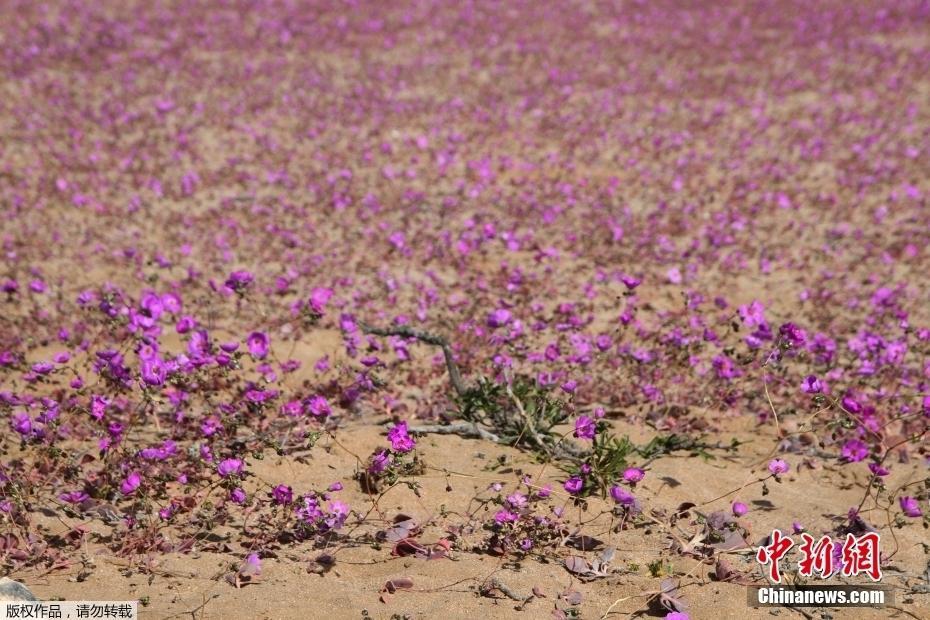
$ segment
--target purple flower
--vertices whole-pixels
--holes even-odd
[[[291,487],[282,484],[275,486],[271,493],[274,504],[285,505],[290,504],[293,500],[293,495]]]
[[[487,315],[487,325],[492,328],[503,327],[511,321],[512,317],[512,313],[506,309],[502,308],[493,311]]]
[[[749,509],[747,505],[744,503],[736,501],[732,503],[731,509],[733,514],[737,517],[741,517],[748,513]]]
[[[88,498],[88,494],[82,491],[70,491],[72,492],[63,493],[59,495],[59,499],[68,503],[74,504],[78,504],[82,502]]]
[[[625,275],[620,278],[627,289],[632,291],[636,288],[641,284],[641,280],[632,276]]]
[[[332,411],[330,406],[326,398],[320,395],[314,395],[307,400],[306,407],[310,414],[319,418],[331,415]]]
[[[596,433],[596,425],[593,419],[583,415],[576,418],[574,436],[577,438],[591,440],[593,439]]]
[[[852,439],[845,442],[841,450],[841,454],[843,458],[850,462],[857,462],[861,461],[867,457],[869,453],[868,446],[860,440],[856,439]]]
[[[777,476],[781,474],[784,474],[790,471],[790,467],[784,460],[778,459],[772,459],[768,465],[768,469],[773,475]]]
[[[261,562],[259,556],[255,553],[250,553],[247,557],[242,570],[249,575],[261,573]]]
[[[180,318],[177,323],[175,327],[177,334],[184,334],[194,329],[197,325],[196,321],[193,317],[185,315]]]
[[[220,422],[215,416],[210,416],[201,423],[201,431],[205,437],[210,437],[220,430],[222,427]]]
[[[616,503],[629,507],[635,505],[635,496],[619,485],[613,485],[610,490],[610,494]]]
[[[314,525],[323,517],[323,513],[319,505],[319,501],[313,493],[303,496],[303,506],[298,507],[296,511],[298,518],[310,525]]]
[[[877,463],[869,463],[868,467],[872,474],[878,477],[883,477],[889,475],[890,471]]]
[[[344,524],[349,512],[349,506],[346,504],[337,500],[329,502],[329,514],[324,522],[328,529],[337,530],[341,528]]]
[[[564,482],[563,486],[565,490],[569,493],[574,495],[579,493],[582,489],[584,485],[584,481],[578,476],[573,476]]]
[[[577,381],[569,380],[561,385],[561,389],[565,392],[569,394],[574,394],[577,388]]]
[[[497,523],[502,524],[511,522],[515,522],[519,519],[519,515],[517,513],[510,511],[506,509],[501,509],[495,514],[494,518]]]
[[[157,387],[164,385],[167,375],[167,370],[164,364],[158,357],[144,360],[141,365],[140,374],[144,382],[149,385]]]
[[[323,288],[319,287],[312,290],[308,303],[311,309],[317,314],[323,315],[325,306],[333,294],[333,290],[328,288]]]
[[[243,467],[243,463],[240,459],[232,458],[222,460],[218,465],[217,470],[221,477],[237,476],[241,474]]]
[[[122,483],[120,487],[121,492],[125,495],[132,494],[141,484],[141,475],[136,471],[132,471]]]
[[[29,415],[24,412],[20,412],[13,415],[11,419],[11,425],[14,431],[25,437],[31,433],[32,429],[32,421]]]
[[[255,359],[263,359],[268,355],[269,349],[269,338],[265,333],[256,331],[251,333],[247,338],[246,343],[250,353]]]
[[[688,613],[674,611],[667,614],[666,613],[665,620],[690,620]]]
[[[505,501],[511,508],[516,509],[521,508],[527,504],[527,497],[520,493],[514,493],[506,497]]]
[[[54,369],[54,364],[47,362],[39,362],[32,365],[31,370],[39,375],[45,375],[49,373]]]
[[[177,452],[177,448],[175,442],[171,440],[165,440],[160,447],[146,448],[140,451],[139,456],[146,460],[164,460],[176,454]]]
[[[645,471],[639,468],[632,467],[626,469],[623,473],[622,477],[624,481],[629,484],[634,485],[639,482],[643,480],[645,476]]]
[[[375,475],[383,473],[388,467],[391,461],[390,456],[386,450],[381,450],[372,456],[368,469],[368,473]]]
[[[415,445],[415,441],[408,434],[406,422],[400,422],[389,431],[388,436],[394,451],[403,453],[411,451]]]
[[[230,273],[224,284],[231,289],[238,292],[244,290],[254,279],[254,275],[247,271],[241,270]]]
[[[843,397],[841,402],[843,409],[850,413],[857,414],[862,411],[862,406],[852,395],[848,394]]]
[[[808,375],[803,381],[801,385],[802,392],[810,394],[815,394],[823,392],[823,384],[815,375]]]
[[[900,506],[905,515],[912,518],[916,518],[921,517],[923,513],[918,504],[918,500],[913,497],[908,496],[904,496],[899,499]]]
[[[779,333],[782,337],[790,346],[795,348],[803,346],[806,341],[806,332],[793,323],[788,322],[782,325],[779,329]]]
[[[182,308],[181,298],[174,293],[169,292],[162,295],[160,301],[164,311],[174,314],[176,314],[180,312]]]
[[[230,501],[236,504],[240,505],[245,503],[246,499],[246,495],[244,490],[237,487],[230,492],[229,497]]]

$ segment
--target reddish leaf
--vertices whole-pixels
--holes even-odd
[[[570,556],[564,560],[564,565],[566,569],[575,574],[587,574],[591,569],[590,565],[585,559],[578,556]]]

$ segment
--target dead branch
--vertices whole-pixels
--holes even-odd
[[[360,322],[358,324],[364,333],[386,337],[395,336],[414,339],[431,345],[438,346],[442,349],[451,383],[458,396],[464,396],[467,390],[457,365],[454,360],[453,352],[450,344],[444,337],[413,329],[407,326],[396,326],[388,328],[380,328]]]
[[[497,578],[493,578],[484,584],[480,589],[481,595],[488,596],[492,591],[497,590],[509,598],[520,603],[519,609],[524,606],[535,597],[535,595],[523,596],[517,594],[507,585]]]
[[[413,434],[452,434],[461,436],[467,438],[479,438],[498,443],[503,443],[500,437],[476,424],[468,422],[459,422],[446,425],[423,425],[410,428],[409,432]]]

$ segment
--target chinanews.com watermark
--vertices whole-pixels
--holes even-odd
[[[808,585],[784,584],[783,562],[787,562],[789,552],[796,547],[798,552],[797,573],[800,578],[827,579],[833,577],[867,577],[876,584],[882,580],[880,535],[875,532],[868,532],[859,536],[848,534],[845,539],[835,540],[826,535],[816,539],[808,533],[800,533],[801,544],[797,545],[793,539],[776,529],[768,538],[767,544],[759,547],[756,554],[756,561],[767,569],[771,585],[747,587],[748,604],[753,607],[885,607],[894,603],[892,590],[878,585]]]
[[[883,607],[893,603],[891,590],[877,586],[858,586],[834,585],[832,586],[749,586],[748,591],[748,604],[753,607],[776,607],[780,606],[797,607]]]

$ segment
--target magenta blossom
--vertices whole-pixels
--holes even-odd
[[[748,513],[749,509],[746,504],[738,501],[732,503],[731,509],[733,514],[737,517],[741,517]]]
[[[868,468],[872,474],[878,477],[883,477],[888,475],[891,472],[886,468],[877,463],[869,463]]]
[[[629,507],[634,506],[636,501],[634,495],[622,487],[617,485],[613,485],[610,490],[610,494],[614,501],[623,506]]]
[[[772,459],[768,465],[768,469],[773,475],[777,476],[786,473],[790,471],[790,467],[784,460],[778,459]]]
[[[577,418],[575,424],[574,437],[582,439],[591,440],[595,437],[596,431],[596,425],[593,419],[587,416],[583,415]]]
[[[869,453],[868,446],[860,440],[856,439],[852,439],[845,442],[841,450],[841,454],[844,459],[850,462],[857,462],[861,461],[867,457]]]
[[[89,498],[88,494],[82,491],[70,491],[72,492],[63,493],[59,495],[59,499],[68,503],[79,504]]]
[[[394,451],[405,453],[411,451],[415,445],[415,441],[408,433],[406,422],[400,422],[391,429],[388,434],[388,438]]]
[[[132,471],[121,484],[120,489],[124,495],[128,495],[136,491],[141,484],[142,478],[140,473],[136,471]]]
[[[625,482],[631,485],[634,485],[644,479],[645,475],[645,471],[639,468],[631,467],[624,470],[622,477]]]
[[[494,518],[497,523],[501,524],[518,521],[519,515],[517,513],[510,511],[506,509],[501,509],[495,514]]]
[[[823,384],[815,375],[808,375],[801,384],[801,391],[810,394],[817,394],[823,392],[824,388]]]
[[[237,292],[242,291],[254,280],[253,274],[247,271],[241,270],[237,271],[231,272],[225,282],[225,286]]]
[[[334,500],[329,503],[329,514],[324,520],[326,527],[331,530],[338,530],[343,526],[349,513],[349,506],[341,501]]]
[[[918,500],[913,497],[908,496],[904,496],[899,499],[900,507],[906,516],[913,518],[917,518],[922,517],[923,513],[919,505]]]
[[[164,385],[167,377],[167,369],[162,361],[159,358],[155,357],[150,359],[146,359],[141,363],[140,374],[143,380],[147,385],[155,387]]]
[[[326,398],[320,395],[315,395],[310,397],[306,403],[306,410],[312,415],[318,418],[328,417],[333,412]]]
[[[243,463],[240,459],[232,458],[222,460],[218,465],[217,470],[221,477],[237,476],[242,473]]]
[[[286,505],[292,503],[293,499],[293,493],[291,487],[286,485],[281,484],[274,487],[271,493],[273,503],[280,505]]]
[[[627,289],[631,291],[639,286],[642,281],[638,278],[632,276],[624,275],[620,279]]]
[[[487,325],[492,328],[503,327],[511,321],[512,315],[509,310],[501,308],[489,313],[487,317]]]
[[[584,482],[581,478],[577,476],[573,476],[564,482],[563,485],[564,489],[569,493],[573,495],[580,493],[584,486]]]
[[[11,425],[14,431],[24,436],[29,435],[32,431],[32,421],[29,415],[24,412],[20,412],[13,415],[11,419]]]
[[[370,462],[368,469],[369,474],[377,475],[383,473],[390,465],[391,461],[389,453],[385,450],[381,450],[372,456]]]
[[[246,341],[250,354],[257,359],[263,359],[268,355],[269,349],[269,337],[263,332],[255,331],[248,336]]]

